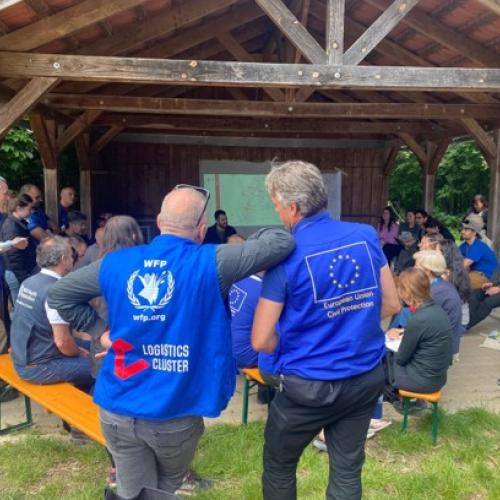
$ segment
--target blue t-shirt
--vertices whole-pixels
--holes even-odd
[[[498,264],[495,253],[485,243],[479,239],[475,239],[472,245],[464,242],[458,247],[464,258],[474,261],[473,262],[470,268],[473,271],[477,271],[483,273],[490,280]]]
[[[337,380],[353,377],[369,371],[378,365],[385,351],[383,334],[380,324],[382,293],[380,285],[380,270],[387,262],[380,248],[377,234],[371,226],[334,221],[326,211],[301,220],[293,229],[296,247],[293,253],[280,265],[267,272],[264,278],[261,297],[284,305],[277,327],[279,341],[274,355],[273,374],[293,375],[312,380]]]
[[[253,275],[232,285],[229,292],[229,304],[232,316],[231,327],[233,355],[239,368],[248,368],[257,366],[258,353],[252,349],[251,342],[251,333],[255,311],[259,298],[262,285],[262,280],[259,276]]]
[[[28,219],[28,229],[30,232],[35,229],[39,227],[44,230],[48,230],[48,218],[45,212],[41,209],[36,209],[31,215]]]

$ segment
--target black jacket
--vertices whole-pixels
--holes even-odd
[[[10,214],[2,225],[0,232],[0,241],[12,240],[16,237],[26,237],[29,241],[29,245],[25,250],[13,249],[4,255],[6,268],[13,272],[20,283],[31,275],[36,266],[36,256],[35,247],[30,236],[26,221],[17,219]]]
[[[227,243],[227,239],[232,235],[237,233],[235,228],[229,225],[227,225],[224,232],[223,239],[221,240],[217,231],[216,224],[212,225],[208,229],[203,243],[222,244]]]

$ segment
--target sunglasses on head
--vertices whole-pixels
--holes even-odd
[[[191,189],[196,191],[200,193],[204,196],[205,200],[204,205],[197,222],[196,225],[197,226],[200,224],[204,214],[207,208],[210,197],[210,193],[207,189],[200,186],[195,186],[187,184],[179,184],[174,187],[174,190],[185,189]]]

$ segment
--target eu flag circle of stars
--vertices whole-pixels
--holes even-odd
[[[360,276],[359,272],[361,268],[356,259],[351,257],[349,254],[340,254],[335,257],[333,257],[330,266],[329,264],[330,271],[329,275],[332,281],[332,284],[340,289],[344,289],[347,290],[350,286],[354,285]],[[335,275],[335,268],[338,264],[352,264],[354,273],[351,273],[348,279],[344,282],[339,282]]]

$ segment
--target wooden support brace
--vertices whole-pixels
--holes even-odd
[[[399,136],[408,147],[415,155],[418,159],[422,166],[425,166],[428,158],[426,150],[416,141],[414,137],[407,133],[400,133]]]
[[[90,151],[90,155],[94,155],[98,153],[110,142],[119,134],[126,128],[122,125],[113,125],[91,146]]]
[[[472,137],[475,140],[479,147],[486,156],[488,160],[496,157],[497,149],[495,144],[488,134],[475,119],[471,118],[465,118],[460,120],[460,121],[466,130]]]
[[[328,59],[326,53],[313,37],[281,0],[255,0],[256,2],[275,24],[278,28],[285,36],[307,60],[315,64],[326,64]]]
[[[0,108],[0,141],[5,136],[9,129],[13,126],[42,98],[44,94],[57,84],[58,79],[53,77],[38,77],[31,80],[9,101]]]
[[[30,125],[37,141],[41,159],[42,159],[44,179],[44,188],[45,210],[50,219],[58,226],[59,207],[58,204],[59,200],[58,195],[58,170],[57,157],[55,153],[55,149],[53,144],[44,119],[39,113],[34,113],[30,115]]]
[[[72,143],[74,139],[88,129],[93,122],[102,114],[102,111],[94,110],[89,110],[83,112],[79,117],[75,119],[73,123],[69,126],[68,126],[64,132],[59,138],[57,142],[57,151],[59,155],[68,145]]]
[[[490,170],[490,189],[489,198],[488,221],[488,235],[493,242],[498,257],[500,258],[500,129],[496,129],[494,132],[494,137],[496,149],[496,155],[489,160]]]
[[[357,65],[379,44],[420,0],[395,0],[377,19],[356,41],[344,54],[344,64],[349,65]]]
[[[328,57],[328,64],[340,65],[343,63],[344,43],[344,30],[345,8],[345,0],[327,0],[326,38],[326,50]]]
[[[389,176],[392,171],[395,165],[396,160],[401,148],[401,144],[393,144],[387,152],[386,158],[384,162],[383,173],[384,176]]]

